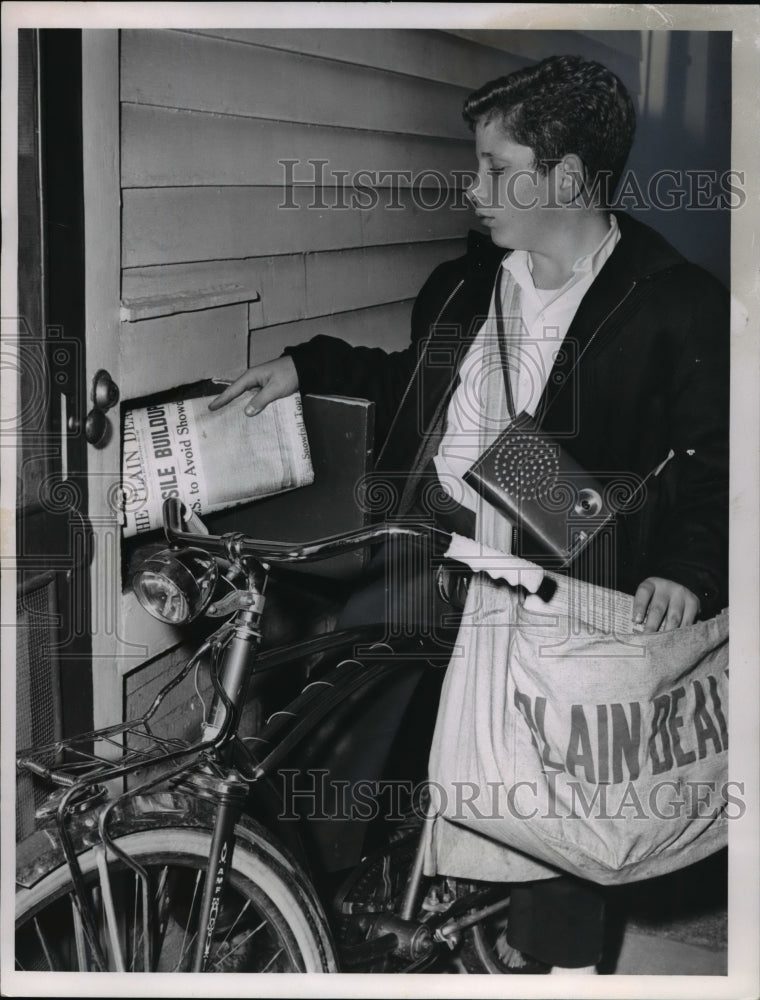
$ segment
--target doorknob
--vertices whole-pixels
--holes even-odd
[[[107,370],[102,369],[97,371],[93,378],[91,397],[93,403],[96,409],[100,410],[104,413],[113,407],[119,400],[119,388],[112,379]]]
[[[93,378],[91,393],[91,399],[94,405],[88,414],[85,423],[85,435],[87,442],[96,448],[106,447],[111,435],[111,424],[105,413],[118,402],[120,394],[118,387],[106,370],[102,369],[96,372]]]
[[[96,448],[102,448],[109,442],[111,434],[111,425],[109,419],[102,410],[94,408],[87,415],[85,423],[85,436],[88,443]]]

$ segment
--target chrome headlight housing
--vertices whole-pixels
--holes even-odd
[[[205,609],[212,598],[219,574],[217,562],[212,556],[198,548],[164,550],[148,558],[133,576],[132,585],[139,602],[152,616],[165,623],[175,625],[185,624],[197,618]]]

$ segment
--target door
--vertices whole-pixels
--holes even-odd
[[[19,35],[19,339],[4,351],[4,361],[19,371],[17,551],[18,561],[18,743],[38,743],[116,721],[121,715],[121,677],[116,665],[120,658],[137,662],[143,649],[119,648],[121,586],[119,555],[120,442],[118,410],[103,371],[118,385],[119,363],[118,330],[120,271],[119,110],[118,96],[119,38],[118,31],[20,30]]]
[[[92,546],[87,514],[86,446],[75,416],[85,405],[83,186],[81,134],[81,32],[21,30],[19,36],[18,217],[19,226],[17,339],[3,348],[3,364],[18,372],[17,455],[17,605],[16,714],[17,746],[37,745],[92,727],[92,697],[89,580]],[[22,777],[18,787],[17,834],[24,835],[34,827],[34,810],[46,793]]]
[[[90,566],[90,608],[93,720],[96,727],[112,724],[123,717],[125,676],[179,641],[179,631],[154,620],[141,609],[122,573],[121,490],[121,436],[119,406],[108,398],[108,380],[117,392],[123,380],[121,341],[121,274],[122,252],[120,146],[120,32],[116,30],[82,30],[82,153],[84,188],[84,294],[87,405],[78,418],[84,421],[98,409],[99,391],[103,397],[104,412],[87,447],[88,514],[92,532],[92,558]],[[140,367],[148,368],[152,360],[144,354],[138,357]],[[144,377],[141,372],[131,374],[133,382]]]
[[[119,164],[119,32],[115,30],[20,30],[19,39],[19,338],[3,350],[3,364],[18,372],[20,411],[12,434],[18,433],[17,746],[42,743],[119,721],[124,711],[124,675],[176,640],[176,633],[135,609],[136,601],[122,588],[120,503],[121,495],[118,389],[120,374],[121,198]],[[19,834],[30,832],[39,796],[23,778],[18,789]]]

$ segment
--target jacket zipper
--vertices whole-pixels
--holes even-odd
[[[638,279],[633,279],[632,284],[621,298],[600,322],[589,337],[583,349],[576,359],[574,364],[567,377],[566,384],[578,368],[582,359],[601,330],[622,307],[632,294],[638,285]],[[551,406],[544,403],[549,382],[547,382],[537,408],[537,413],[541,413],[540,424],[542,424]]]
[[[446,299],[431,327],[431,332],[420,350],[420,355],[397,408],[396,414],[389,428],[383,445],[374,462],[379,463],[386,449],[389,440],[397,422],[404,404],[409,394],[420,369],[427,347],[433,335],[432,331],[438,324],[443,314],[452,300],[464,283],[464,279],[461,279]]]
[[[635,278],[631,285],[622,298],[611,310],[598,325],[589,338],[585,346],[576,360],[573,370],[574,371],[600,331],[608,322],[622,307],[637,287],[638,282]]]

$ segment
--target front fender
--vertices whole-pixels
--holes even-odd
[[[144,795],[126,797],[112,809],[108,832],[115,838],[125,834],[170,827],[196,828],[212,831],[214,823],[216,806],[214,802],[181,790],[166,790]],[[16,882],[18,886],[29,889],[66,862],[58,827],[54,824],[37,830],[16,847]],[[257,823],[248,816],[242,815],[236,829],[238,839],[277,856],[278,860],[290,870],[300,869],[297,863],[285,848],[273,843],[271,836]],[[98,827],[99,817],[104,806],[69,817],[68,828],[76,853],[79,854],[101,843]]]

